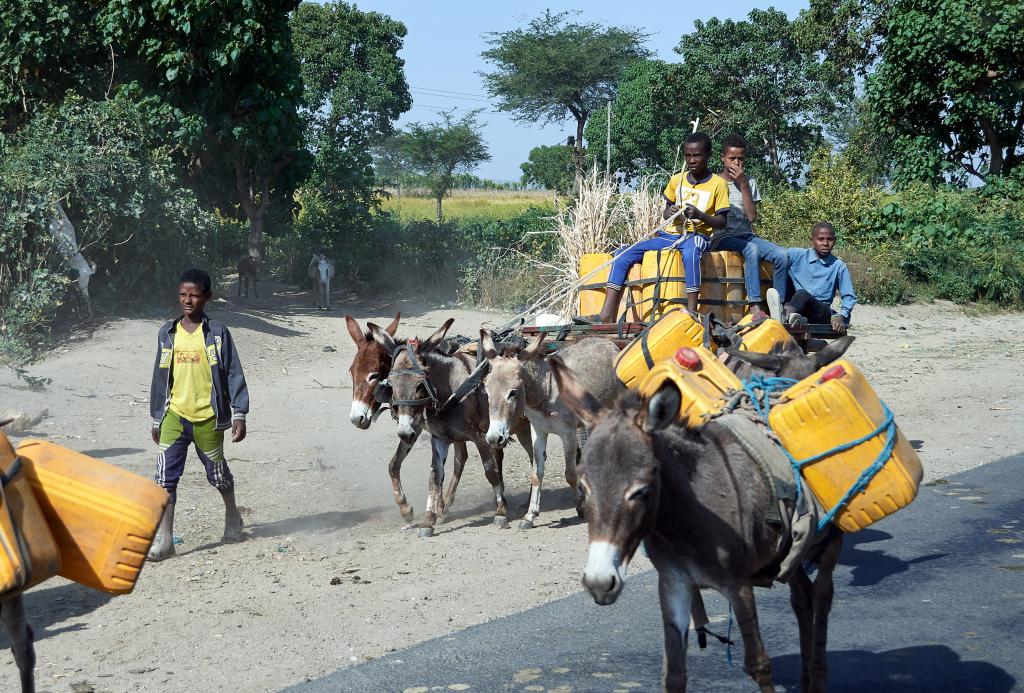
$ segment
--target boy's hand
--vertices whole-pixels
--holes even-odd
[[[150,428],[151,432],[151,436],[154,443],[159,444],[160,436],[160,429],[151,426]]]
[[[684,210],[684,216],[688,219],[701,219],[701,213],[698,208],[691,204],[687,204]]]
[[[745,173],[745,171],[742,163],[727,163],[725,167],[732,179],[741,190],[749,186],[749,180]]]
[[[235,420],[232,424],[231,440],[235,443],[240,442],[246,437],[246,425],[244,421],[240,420]]]
[[[668,219],[672,216],[679,212],[680,209],[678,205],[672,204],[668,204],[663,214],[663,219]]]
[[[847,331],[847,323],[844,317],[839,314],[834,314],[831,319],[831,326],[834,331],[840,334],[845,334]]]

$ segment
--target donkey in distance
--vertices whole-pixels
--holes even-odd
[[[503,447],[508,443],[513,428],[524,416],[529,420],[533,442],[533,453],[529,509],[519,524],[520,529],[532,529],[540,513],[540,500],[547,456],[547,438],[550,433],[558,436],[562,443],[565,459],[565,479],[575,497],[577,484],[576,469],[580,453],[577,434],[582,422],[558,397],[558,389],[553,380],[543,352],[544,332],[523,350],[513,346],[496,347],[491,334],[483,328],[480,332],[480,347],[488,361],[490,369],[485,382],[489,409],[489,425],[485,439],[492,446]],[[586,338],[562,349],[558,354],[603,404],[611,404],[624,388],[614,373],[613,360],[620,350],[608,339]]]
[[[734,610],[744,643],[744,668],[764,693],[773,691],[771,664],[761,640],[753,588],[770,584],[773,568],[781,560],[779,528],[765,520],[773,493],[748,452],[727,430],[711,423],[692,431],[677,423],[681,394],[670,381],[645,402],[634,392],[627,393],[611,408],[605,408],[555,356],[550,363],[563,400],[592,430],[578,473],[589,537],[589,554],[582,581],[598,604],[612,604],[623,590],[627,566],[642,540],[657,571],[665,641],[664,650],[663,690],[686,691],[687,677],[685,661],[691,605],[696,588],[709,586],[725,596]],[[787,579],[799,628],[802,691],[826,691],[827,672],[826,651],[827,625],[833,594],[832,574],[841,548],[842,533],[832,525],[809,557],[819,565],[813,584],[801,566]]]
[[[259,276],[258,260],[247,254],[241,256],[238,261],[237,267],[238,277],[238,296],[242,295],[244,285],[245,296],[248,297],[249,287],[251,283],[253,293],[255,298],[259,298],[256,286]]]

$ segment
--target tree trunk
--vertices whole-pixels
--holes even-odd
[[[1004,160],[1003,155],[1003,148],[998,134],[992,124],[988,119],[982,119],[981,124],[986,141],[990,151],[989,168],[989,174],[993,176],[1000,176],[1002,172]]]
[[[768,149],[772,165],[776,171],[780,173],[782,172],[781,167],[776,132],[774,127],[769,127],[769,136],[765,141],[766,146]]]
[[[253,187],[250,173],[243,159],[239,158],[234,163],[236,182],[236,188],[241,206],[250,223],[250,229],[248,237],[247,249],[249,256],[258,262],[262,259],[262,236],[266,209],[269,202],[269,180],[262,181],[262,188],[257,192]]]
[[[584,174],[584,158],[583,137],[587,115],[581,112],[576,116],[577,122],[577,130],[573,157],[576,170],[577,178],[581,178]]]
[[[436,222],[439,226],[442,222],[442,204],[443,194],[439,194],[436,199]]]

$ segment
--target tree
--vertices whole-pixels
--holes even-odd
[[[481,55],[496,67],[494,72],[482,73],[488,93],[497,100],[499,110],[512,112],[516,121],[527,123],[560,123],[570,115],[576,120],[575,159],[578,170],[582,170],[584,128],[590,115],[614,97],[617,81],[624,67],[633,62],[647,57],[650,53],[643,45],[648,35],[638,29],[566,22],[571,13],[546,13],[531,21],[526,29],[489,33],[486,41],[491,47]]]
[[[675,171],[682,160],[681,144],[692,129],[691,120],[706,114],[699,113],[697,104],[688,102],[684,66],[656,60],[643,60],[630,65],[623,72],[612,108],[611,148],[611,168],[627,176],[634,176],[662,169]],[[606,111],[601,110],[591,119],[586,128],[587,142],[600,142],[606,137],[607,119]],[[595,148],[593,158],[603,165],[603,148]]]
[[[542,146],[534,147],[529,153],[528,160],[520,165],[523,172],[522,181],[524,185],[535,185],[564,194],[571,188],[574,172],[572,149],[566,145]]]
[[[309,157],[303,147],[303,132],[298,110],[304,92],[293,50],[288,19],[299,0],[143,0],[129,3],[111,0],[94,15],[105,41],[118,53],[128,56],[128,64],[120,67],[128,89],[139,90],[159,112],[171,112],[180,126],[170,134],[184,155],[193,187],[227,214],[234,214],[239,206],[250,224],[248,252],[258,258],[262,253],[262,237],[268,210],[275,199],[281,207],[292,207],[294,191],[309,169]]]
[[[802,49],[797,41],[794,26],[783,12],[773,9],[755,10],[743,21],[713,19],[695,22],[695,32],[683,36],[676,50],[683,58],[683,72],[677,99],[666,103],[667,108],[680,103],[695,107],[697,113],[708,112],[719,114],[725,129],[739,131],[749,140],[753,157],[763,156],[774,175],[794,181],[798,178],[811,151],[822,141],[824,128],[838,111],[840,104],[853,99],[853,78],[839,79],[833,73],[824,71],[815,56]]]
[[[308,184],[320,191],[346,217],[361,213],[366,216],[375,199],[371,149],[393,133],[393,122],[412,105],[404,73],[404,61],[398,57],[406,32],[404,25],[382,14],[362,11],[347,3],[321,5],[303,2],[291,19],[292,36],[304,86],[304,108],[307,142],[316,155]]]
[[[436,219],[439,224],[442,220],[442,199],[453,186],[455,174],[471,172],[480,162],[491,160],[476,120],[479,111],[472,111],[459,120],[454,120],[452,114],[447,112],[441,113],[441,122],[427,124],[413,123],[409,124],[402,140],[406,158],[414,171],[426,177],[431,193],[436,200]]]
[[[939,180],[943,172],[964,172],[982,179],[1009,175],[1022,162],[1024,148],[1024,5],[990,0],[897,0],[888,18],[878,69],[867,79],[868,98],[885,133],[893,139],[900,154],[897,163],[897,178]]]

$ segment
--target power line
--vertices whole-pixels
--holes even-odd
[[[491,98],[486,95],[463,92],[439,89],[424,87],[410,86],[410,89],[417,89],[441,92],[449,94],[455,94],[463,96],[467,96],[483,98],[488,100]]]
[[[410,88],[410,91],[416,94],[420,94],[437,97],[469,101],[482,102],[490,104],[493,103],[488,99],[471,97],[467,96],[457,96],[438,92],[423,90],[415,88]]]

